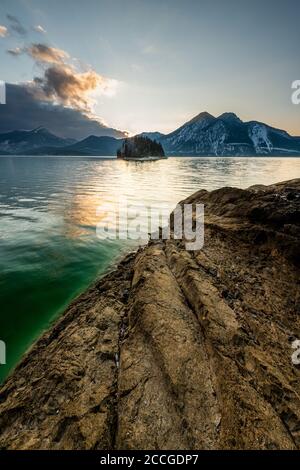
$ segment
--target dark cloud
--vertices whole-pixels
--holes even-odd
[[[56,65],[46,69],[43,77],[35,78],[35,83],[37,87],[38,94],[44,93],[46,99],[56,102],[56,100],[63,105],[83,110],[90,112],[92,104],[92,100],[90,98],[90,94],[96,90],[100,92],[105,92],[105,87],[109,85],[108,80],[98,74],[92,70],[83,73],[77,72],[71,67],[64,65]]]
[[[21,48],[17,47],[13,49],[8,49],[7,52],[8,53],[15,56],[23,54],[28,54],[39,66],[50,64],[63,64],[69,57],[68,53],[60,49],[56,48],[43,44],[38,43],[36,44],[32,44],[29,46],[25,46]]]
[[[14,31],[16,33],[21,36],[25,36],[27,34],[27,30],[26,29],[21,23],[18,18],[12,15],[8,14],[7,13],[7,18],[9,22],[10,30]]]
[[[45,44],[37,43],[25,47],[6,50],[9,54],[16,57],[24,53],[32,57],[41,70],[41,75],[34,78],[32,90],[38,100],[51,101],[65,106],[83,110],[87,113],[91,113],[94,102],[90,95],[114,95],[118,82],[115,80],[105,77],[90,69],[84,72],[78,71],[72,62],[68,53],[60,49],[49,46]]]
[[[46,45],[45,44],[37,43],[38,44],[33,44],[29,47],[24,50],[26,51],[36,62],[54,64],[64,63],[65,60],[69,58],[69,54],[63,50]]]
[[[84,138],[91,134],[100,136],[104,135],[118,137],[123,137],[125,133],[106,127],[98,121],[89,117],[80,110],[68,108],[61,105],[56,105],[50,102],[42,101],[35,96],[36,91],[34,86],[30,85],[22,85],[6,84],[6,105],[0,105],[0,133],[6,132],[17,129],[21,129],[30,130],[40,126],[46,127],[50,131],[59,136],[80,139]]]
[[[6,105],[0,106],[0,133],[18,129],[31,129],[41,126],[46,127],[52,132],[60,136],[80,139],[92,134],[123,137],[124,133],[107,127],[92,113],[96,95],[113,95],[119,82],[105,77],[90,69],[84,71],[78,70],[78,63],[70,58],[68,53],[60,49],[39,43],[29,45],[7,50],[9,54],[15,57],[26,54],[34,60],[40,71],[39,75],[29,82],[16,85],[11,84],[7,85]],[[11,23],[13,17],[9,17]]]

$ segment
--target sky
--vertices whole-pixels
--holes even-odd
[[[170,132],[203,110],[217,116],[225,112],[234,112],[243,120],[258,120],[288,131],[294,135],[300,135],[300,105],[291,104],[292,82],[300,79],[299,47],[300,41],[300,1],[294,0],[161,0],[0,0],[0,79],[15,86],[9,89],[15,103],[10,115],[9,126],[14,127],[13,115],[18,109],[15,92],[19,86],[23,94],[27,93],[23,109],[20,103],[20,115],[30,108],[28,92],[34,106],[32,123],[36,123],[43,106],[43,125],[47,124],[46,113],[58,112],[62,118],[66,111],[88,127],[86,121],[99,122],[115,129],[125,130],[132,134],[144,131]],[[3,110],[0,119],[5,120]]]

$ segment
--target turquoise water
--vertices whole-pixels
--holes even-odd
[[[137,242],[122,240],[100,240],[96,235],[96,226],[102,216],[97,207],[117,202],[119,196],[126,196],[129,203],[158,205],[163,201],[173,208],[179,200],[202,188],[215,189],[226,185],[244,187],[254,184],[267,184],[300,176],[300,159],[278,158],[175,158],[153,162],[134,163],[111,159],[76,157],[0,157],[0,339],[6,342],[7,364],[0,366],[0,380],[4,379],[32,343],[64,309],[70,301],[86,288],[93,280],[118,260],[122,254],[136,246]]]

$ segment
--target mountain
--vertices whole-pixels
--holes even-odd
[[[154,140],[158,141],[162,139],[165,135],[165,134],[158,132],[142,132],[142,133],[137,135],[136,137],[146,137],[152,140]]]
[[[83,155],[114,156],[116,155],[118,149],[121,145],[123,141],[122,139],[117,139],[113,137],[103,136],[99,137],[92,135],[81,141],[65,148],[69,155],[74,152],[78,155]]]
[[[217,118],[206,112],[202,112],[176,130],[166,135],[159,132],[144,132],[137,135],[155,140],[162,145],[166,155],[193,156],[199,155],[210,156],[243,156],[278,155],[289,156],[300,155],[300,137],[293,137],[283,130],[277,129],[257,121],[244,122],[233,113],[224,113]],[[78,142],[71,139],[67,139],[56,136],[44,128],[40,127],[31,131],[14,131],[0,135],[0,155],[10,154],[39,155],[71,155],[116,156],[118,150],[122,145],[124,139],[111,136],[102,136],[92,135]]]
[[[65,155],[88,156],[116,156],[118,150],[122,144],[123,139],[117,139],[113,137],[105,136],[100,137],[92,135],[80,141],[75,143],[71,145],[56,147],[41,147],[34,150],[28,153],[34,155]]]
[[[30,131],[18,130],[2,134],[0,134],[0,154],[19,154],[31,152],[42,147],[47,147],[51,148],[60,147],[64,147],[74,142],[74,139],[65,139],[57,136],[51,133],[45,128],[40,127]]]
[[[16,84],[6,83],[6,106],[0,105],[0,133],[7,133],[17,129],[30,130],[42,126],[49,130],[52,134],[68,139],[81,140],[91,135],[102,136],[109,136],[117,138],[123,138],[127,136],[127,133],[117,129],[109,127],[96,117],[89,113],[87,114],[81,110],[60,104],[53,105],[51,101],[44,102],[37,98],[33,92],[31,85],[23,83]]]
[[[170,155],[237,155],[300,155],[300,138],[291,136],[286,132],[272,127],[257,121],[243,122],[233,113],[225,113],[218,117],[213,116],[207,112],[203,112],[198,115],[173,132],[158,139],[163,146],[166,153]]]

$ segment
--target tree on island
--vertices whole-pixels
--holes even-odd
[[[150,138],[142,136],[134,136],[136,137],[128,138],[124,139],[121,148],[117,152],[117,158],[128,158],[161,157],[165,157],[165,153],[161,144],[155,140],[151,140]]]

